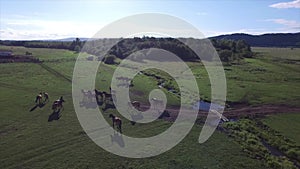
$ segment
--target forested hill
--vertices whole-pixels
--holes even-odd
[[[140,50],[154,48],[163,49],[172,53],[178,56],[182,59],[186,61],[192,61],[200,59],[185,43],[189,43],[189,45],[195,45],[199,47],[199,52],[201,52],[202,59],[208,61],[215,60],[210,53],[205,53],[215,49],[218,53],[221,61],[229,63],[238,62],[244,58],[248,58],[253,56],[250,46],[245,41],[241,40],[230,40],[222,39],[220,40],[214,39],[210,41],[206,39],[180,38],[181,39],[165,38],[143,37],[144,38],[134,37],[136,38],[116,39],[99,39],[88,41],[82,41],[78,38],[77,38],[71,42],[53,41],[7,41],[9,40],[1,41],[0,39],[0,45],[15,46],[21,46],[35,48],[44,48],[67,49],[72,50],[78,52],[85,52],[100,57],[105,56],[105,63],[113,64],[115,59],[118,58],[123,59],[136,52]],[[146,54],[136,53],[139,54],[133,58],[140,59],[145,59]]]
[[[222,35],[209,38],[211,39],[222,39],[239,40],[243,40],[247,42],[250,46],[259,47],[300,47],[300,32],[298,33],[281,33],[267,34],[259,35],[239,34],[239,33],[228,35]]]
[[[244,58],[249,58],[253,56],[253,54],[250,47],[245,41],[241,40],[236,41],[234,40],[211,40],[211,41],[203,39],[183,38],[178,39],[170,38],[162,38],[146,37],[140,38],[136,37],[134,38],[127,38],[121,40],[109,50],[107,54],[102,52],[104,51],[99,49],[100,46],[103,50],[114,39],[98,40],[90,41],[85,43],[85,47],[81,50],[83,51],[97,56],[105,56],[106,58],[105,63],[113,63],[114,58],[118,58],[123,59],[134,53],[133,57],[136,60],[142,60],[147,58],[147,54],[144,54],[138,51],[145,49],[156,48],[165,50],[170,52],[178,56],[185,61],[192,61],[199,60],[199,58],[190,47],[185,44],[186,43],[191,46],[195,45],[199,47],[198,50],[200,55],[202,56],[201,59],[209,61],[215,60],[214,59],[209,51],[215,49],[218,53],[221,61],[229,63],[236,62]],[[214,47],[214,49],[211,48]]]

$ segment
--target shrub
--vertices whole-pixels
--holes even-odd
[[[116,57],[113,55],[109,55],[105,57],[104,62],[104,63],[109,64],[114,64],[115,62]]]
[[[258,144],[258,141],[252,138],[248,139],[245,141],[249,144],[255,144],[253,145]]]
[[[297,150],[293,148],[292,148],[288,150],[287,153],[287,154],[290,158],[297,159],[299,160],[300,156],[300,152]]]

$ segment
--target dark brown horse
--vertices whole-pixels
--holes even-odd
[[[133,102],[128,102],[128,106],[131,107],[132,107],[138,110],[140,107],[140,102],[138,101],[131,101]]]
[[[103,93],[102,91],[102,95],[103,97],[105,102],[108,101],[114,101],[112,100],[116,101],[116,97],[115,93],[108,93],[104,91]]]
[[[97,89],[93,90],[95,91],[96,96],[102,96],[103,94],[103,92],[97,90]]]
[[[136,108],[140,108],[140,102],[138,101],[132,101],[131,104]]]
[[[106,100],[107,100],[111,101],[112,99],[112,94],[110,93],[108,93],[104,91],[103,93],[102,91],[102,94],[105,99]]]
[[[95,95],[97,102],[99,99],[99,95],[103,100],[103,92],[97,90],[97,89],[93,90],[95,91]]]
[[[60,99],[57,100],[53,102],[52,106],[52,110],[55,110],[63,108],[63,104],[61,103],[65,102],[63,98],[63,96],[61,96]]]
[[[110,118],[112,119],[113,129],[116,123],[117,127],[117,128],[120,132],[121,134],[122,132],[122,120],[118,117],[117,117],[112,114],[110,114],[109,117]]]

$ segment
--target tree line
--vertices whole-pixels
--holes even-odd
[[[76,40],[70,41],[46,41],[38,40],[26,41],[20,40],[22,41],[4,40],[0,40],[0,45],[13,46],[22,46],[30,48],[46,48],[61,49],[65,49],[79,52],[83,46],[84,45],[84,41],[82,41],[78,38],[74,39]]]
[[[204,39],[182,38],[178,39],[170,38],[164,38],[144,37],[140,38],[136,37],[135,38],[117,39],[96,40],[87,42],[82,50],[82,51],[98,56],[103,56],[105,62],[109,63],[113,63],[114,58],[118,58],[123,59],[136,52],[136,54],[132,57],[136,57],[136,59],[143,59],[148,55],[137,51],[145,49],[154,48],[163,49],[172,53],[178,56],[185,61],[192,61],[199,60],[198,56],[189,46],[197,46],[198,52],[202,56],[201,59],[205,60],[210,61],[214,59],[211,55],[214,49],[218,53],[221,61],[229,63],[233,62],[238,61],[244,58],[249,58],[253,57],[253,53],[249,44],[248,44],[243,40],[229,40],[223,39],[219,40],[215,39],[210,40]]]
[[[248,58],[253,56],[253,52],[251,50],[250,45],[243,40],[217,39],[210,39],[212,40],[203,39],[183,38],[177,39],[171,38],[137,37],[132,38],[110,39],[98,39],[87,41],[82,41],[78,38],[72,41],[9,41],[5,40],[0,42],[1,45],[16,46],[21,46],[33,48],[45,48],[66,49],[71,50],[77,52],[86,52],[92,55],[99,56],[99,58],[103,58],[106,63],[113,64],[115,59],[118,58],[123,59],[135,52],[145,49],[154,48],[163,49],[167,51],[171,52],[178,56],[185,61],[190,61],[199,60],[199,58],[191,48],[187,44],[196,45],[200,46],[200,50],[202,57],[201,59],[207,60],[209,61],[214,59],[208,54],[210,53],[204,53],[211,50],[211,44],[215,49],[218,53],[221,61],[229,63],[234,62],[240,60],[244,58]],[[136,55],[137,59],[145,57],[146,56]]]
[[[222,35],[214,37],[209,38],[212,39],[219,39],[217,40],[224,39],[239,40],[243,40],[245,41],[252,46],[259,47],[289,47],[291,48],[296,47],[300,47],[300,32],[298,33],[276,33],[270,34],[256,35],[252,35],[239,33],[228,35]]]

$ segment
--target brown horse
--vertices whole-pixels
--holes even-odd
[[[39,93],[36,97],[35,103],[38,103],[40,106],[42,99],[42,93]]]
[[[109,117],[110,118],[112,119],[113,129],[116,123],[117,127],[117,128],[120,132],[121,134],[122,132],[122,120],[118,117],[117,117],[112,114],[110,114]]]
[[[57,100],[53,102],[52,106],[52,110],[55,110],[63,108],[63,104],[61,103],[65,102],[63,98],[63,96],[61,96],[60,99]]]
[[[43,95],[45,99],[44,102],[48,101],[49,99],[49,94],[45,92],[43,92]]]
[[[138,109],[140,108],[140,102],[138,101],[131,101],[133,102],[128,102],[129,107],[132,107]]]

